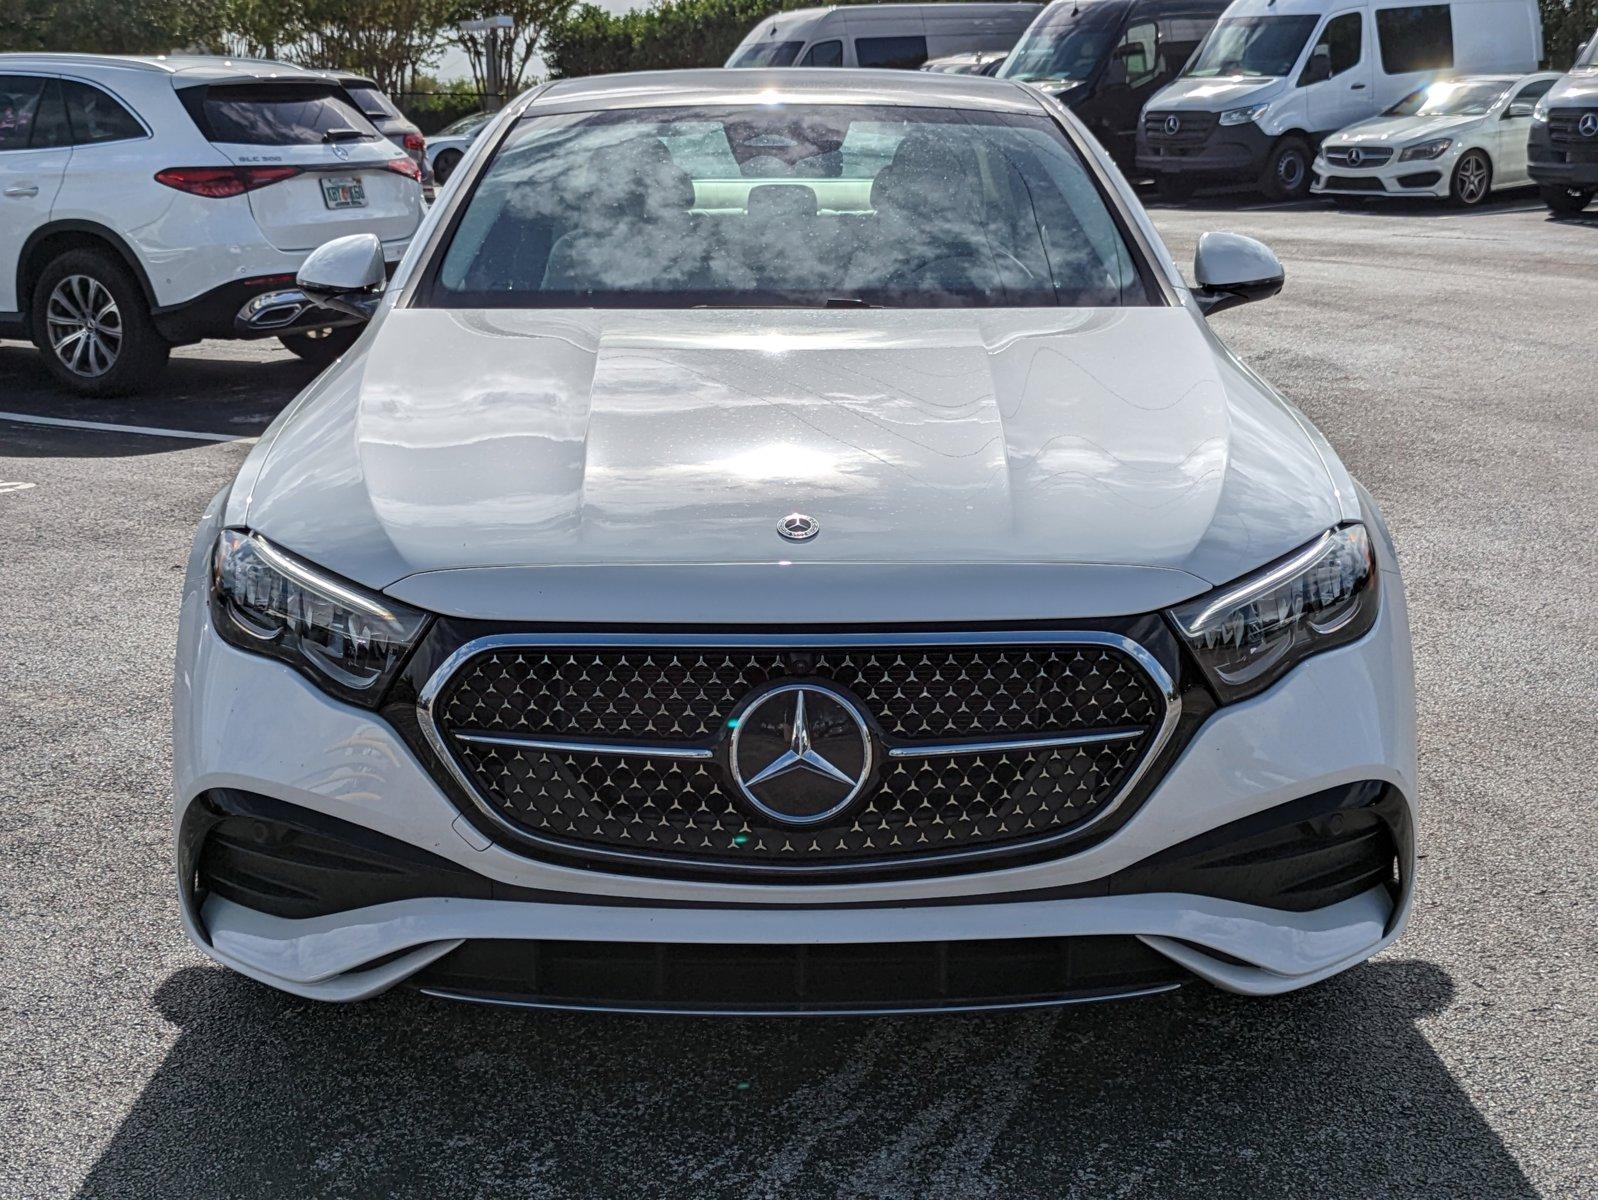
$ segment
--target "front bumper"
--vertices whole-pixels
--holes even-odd
[[[1564,135],[1556,142],[1548,123],[1534,123],[1528,142],[1528,172],[1536,183],[1543,186],[1598,190],[1598,138],[1590,139]]]
[[[1375,628],[1358,643],[1317,656],[1262,695],[1209,716],[1132,818],[1103,841],[1047,860],[951,875],[836,883],[723,882],[629,874],[535,859],[490,842],[461,815],[394,729],[380,716],[335,702],[290,669],[224,644],[210,627],[203,564],[215,527],[201,531],[184,600],[175,695],[175,790],[184,922],[190,937],[213,959],[297,995],[330,1000],[357,1000],[445,967],[456,949],[487,942],[611,944],[615,946],[878,947],[1069,938],[1133,938],[1187,975],[1233,991],[1263,996],[1305,986],[1368,958],[1400,934],[1413,894],[1414,690],[1403,593],[1390,547],[1381,539],[1383,606]],[[245,892],[194,889],[207,808],[225,793],[240,793],[364,831],[427,858],[430,883],[418,893],[365,893],[338,912],[239,902]],[[1285,806],[1361,786],[1380,792],[1391,812],[1396,876],[1317,908],[1251,902],[1251,893],[1149,872],[1180,848],[1238,822],[1295,815]],[[277,891],[314,894],[303,879]]]
[[[1313,163],[1312,194],[1364,197],[1419,196],[1447,198],[1450,194],[1453,167],[1461,150],[1456,147],[1437,159],[1405,162],[1398,161],[1398,153],[1387,163],[1372,167],[1364,166],[1357,168],[1328,163],[1324,146]]]

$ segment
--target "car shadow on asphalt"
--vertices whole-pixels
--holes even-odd
[[[177,1029],[176,1041],[82,1184],[78,1196],[172,1195],[250,1197],[501,1195],[652,1197],[938,1196],[1361,1197],[1535,1197],[1533,1188],[1429,1042],[1424,1026],[1444,1008],[1469,1002],[1435,964],[1384,959],[1302,992],[1267,1000],[1237,998],[1197,985],[1151,999],[1014,1014],[905,1018],[726,1020],[547,1013],[456,1004],[403,991],[346,1008],[299,1001],[213,967],[184,968],[161,984],[154,1002]]]
[[[213,353],[210,344],[177,352],[159,381],[144,394],[104,399],[77,396],[63,389],[47,373],[37,351],[29,344],[0,342],[0,414],[124,426],[150,430],[190,431],[219,437],[248,438],[258,436],[282,408],[316,376],[316,368],[286,356],[254,360]],[[69,426],[30,424],[0,417],[0,457],[54,457],[87,458],[151,455],[194,447],[192,440]]]

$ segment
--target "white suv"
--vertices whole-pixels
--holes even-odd
[[[275,63],[210,58],[0,54],[0,336],[28,337],[40,347],[53,374],[76,391],[104,395],[137,389],[163,368],[171,347],[205,338],[279,337],[285,346],[313,362],[333,359],[356,335],[293,288],[293,275],[308,252],[333,237],[362,231],[377,235],[391,264],[398,260],[421,219],[421,185],[416,162],[378,133],[332,76]]]

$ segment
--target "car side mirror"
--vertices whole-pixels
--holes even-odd
[[[1535,109],[1535,101],[1516,101],[1510,104],[1505,114],[1505,119],[1531,118]]]
[[[1305,86],[1326,81],[1333,77],[1330,49],[1325,46],[1316,46],[1300,79],[1300,85]]]
[[[375,234],[363,233],[341,237],[323,244],[309,254],[296,275],[297,286],[317,305],[367,320],[376,312],[386,278],[386,265],[381,241]]]
[[[1285,282],[1285,270],[1275,254],[1259,240],[1233,233],[1211,232],[1201,236],[1195,258],[1194,274],[1196,283],[1194,296],[1202,311],[1208,315],[1244,304],[1272,297],[1281,291]]]

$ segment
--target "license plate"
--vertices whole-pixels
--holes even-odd
[[[320,180],[325,204],[328,209],[334,210],[364,207],[366,203],[366,195],[361,180],[354,177],[328,177]]]

